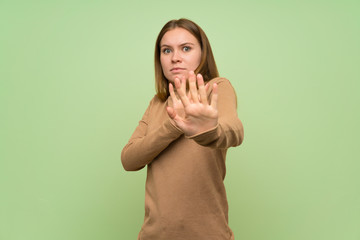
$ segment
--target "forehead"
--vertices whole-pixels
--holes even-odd
[[[199,42],[198,41],[195,36],[194,36],[187,30],[183,28],[176,28],[171,30],[170,30],[165,33],[160,42],[160,45],[180,45],[184,43],[191,43],[196,44]]]

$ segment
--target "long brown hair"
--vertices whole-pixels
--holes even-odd
[[[202,29],[197,24],[190,20],[183,18],[177,20],[172,20],[166,23],[161,30],[157,38],[155,48],[155,80],[157,96],[164,102],[169,96],[168,81],[164,76],[162,67],[160,61],[160,42],[166,32],[173,29],[178,28],[182,28],[188,31],[197,39],[200,44],[201,48],[201,60],[199,65],[195,71],[196,75],[198,73],[202,74],[205,82],[206,82],[216,77],[219,77],[219,75],[214,57],[212,51],[210,44],[206,35]]]

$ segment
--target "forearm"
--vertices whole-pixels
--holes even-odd
[[[227,148],[237,146],[241,144],[243,140],[244,136],[244,132],[242,123],[238,117],[237,112],[237,100],[235,92],[233,88],[228,80],[223,78],[215,79],[218,85],[218,101],[217,108],[219,113],[218,116],[218,123],[215,127],[191,136],[188,136],[188,138],[192,139],[201,145],[214,148]]]
[[[241,122],[238,118],[235,118],[230,121],[223,121],[219,120],[217,126],[205,132],[200,133],[189,137],[188,138],[192,139],[200,145],[209,147],[214,148],[222,148],[226,149],[226,148],[238,146],[242,143],[244,137],[244,133],[243,126]]]
[[[135,171],[141,169],[145,166],[150,163],[172,142],[182,135],[182,132],[171,123],[170,119],[166,119],[164,123],[157,128],[153,129],[144,136],[131,138],[128,143],[123,149],[121,155],[121,159],[124,169],[128,171]]]

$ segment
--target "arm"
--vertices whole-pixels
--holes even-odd
[[[232,146],[240,145],[243,139],[243,126],[237,115],[237,104],[235,91],[228,80],[224,78],[215,78],[206,84],[213,87],[207,91],[201,74],[195,75],[193,71],[189,71],[188,83],[189,89],[187,95],[185,89],[185,80],[181,82],[179,79],[175,79],[175,85],[179,98],[175,94],[172,84],[169,84],[170,95],[173,101],[177,103],[178,108],[170,107],[167,108],[168,115],[175,123],[177,127],[183,131],[186,137],[194,140],[201,145],[216,148],[228,148]]]
[[[218,122],[216,126],[208,130],[188,137],[188,138],[192,139],[201,145],[210,147],[215,148],[228,148],[232,146],[237,146],[241,144],[243,140],[244,136],[244,132],[242,123],[237,115],[237,104],[236,95],[234,90],[232,86],[228,80],[224,78],[218,78],[209,82],[217,82],[217,92],[218,96],[217,101],[218,118]],[[209,89],[210,92],[209,99],[211,99],[212,89]],[[208,84],[211,86],[214,84]]]
[[[182,131],[175,127],[168,117],[162,124],[161,123],[158,127],[151,129],[148,128],[148,124],[150,120],[151,108],[154,102],[154,98],[150,103],[150,104],[130,139],[123,149],[121,155],[121,159],[124,169],[128,171],[134,171],[142,169],[146,165],[153,161],[156,156],[167,147],[170,143],[178,138],[182,133]]]

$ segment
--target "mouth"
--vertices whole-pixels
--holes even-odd
[[[185,70],[185,68],[182,68],[176,67],[169,70],[172,72],[177,72]]]

